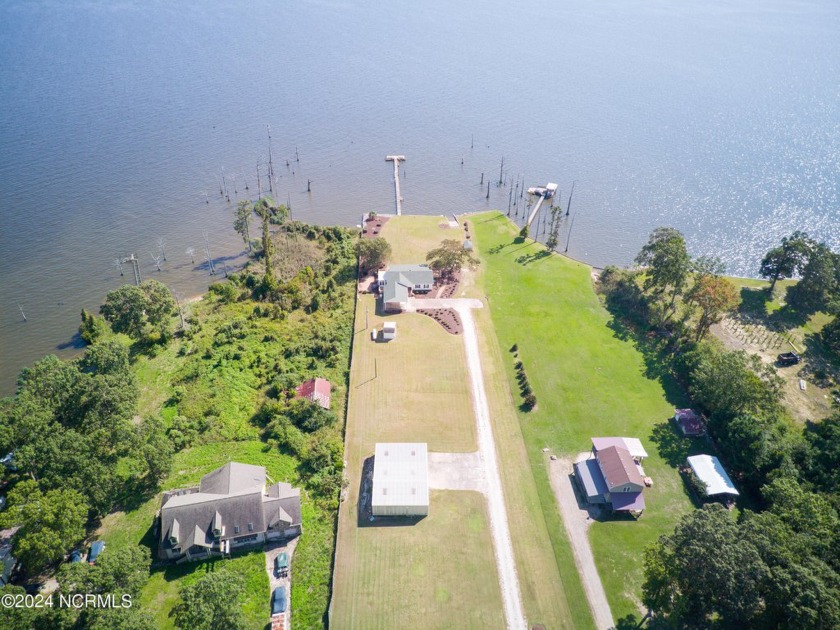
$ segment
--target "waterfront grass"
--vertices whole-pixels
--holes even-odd
[[[565,548],[569,544],[560,538],[562,526],[547,476],[542,447],[569,456],[591,449],[591,436],[639,436],[651,456],[644,463],[646,473],[654,479],[654,487],[645,491],[647,510],[638,521],[614,520],[594,523],[589,531],[593,551],[615,620],[639,612],[643,549],[663,534],[671,532],[678,518],[692,508],[675,467],[683,452],[666,422],[674,407],[684,402],[680,389],[663,375],[654,359],[642,355],[622,328],[614,324],[593,291],[590,267],[555,254],[548,254],[542,245],[518,239],[516,227],[498,212],[471,217],[485,274],[484,287],[489,298],[491,314],[501,350],[505,352],[516,343],[539,404],[533,412],[518,414],[548,527],[556,547]],[[512,357],[506,365],[509,383],[516,383]]]
[[[341,509],[332,613],[333,627],[377,627],[376,611],[367,605],[357,608],[362,590],[372,599],[392,579],[398,559],[386,555],[387,549],[373,544],[383,529],[358,527],[359,472],[364,458],[372,454],[375,441],[427,441],[431,451],[475,450],[473,407],[463,407],[457,416],[459,431],[470,430],[470,444],[454,442],[449,434],[454,428],[429,426],[436,418],[415,399],[405,399],[400,403],[413,405],[410,417],[397,416],[398,428],[390,417],[398,408],[392,395],[376,399],[370,398],[377,390],[358,386],[374,375],[373,352],[403,352],[412,336],[420,346],[412,346],[397,369],[421,370],[423,380],[446,381],[456,394],[452,401],[463,406],[460,396],[468,394],[462,339],[446,334],[439,325],[424,316],[403,314],[392,318],[398,322],[398,340],[403,346],[371,343],[368,328],[378,326],[379,319],[371,319],[375,304],[371,296],[361,296],[358,302],[347,430],[347,453],[350,485]],[[592,628],[592,621],[560,520],[547,522],[524,446],[501,355],[487,310],[475,311],[485,383],[502,478],[525,615],[531,623],[541,623],[548,627]],[[389,219],[382,231],[392,245],[394,263],[422,262],[426,252],[447,238],[462,239],[463,229],[441,229],[442,217],[403,217]],[[478,619],[460,615],[457,606],[441,617],[440,610],[421,622],[432,627],[477,626]],[[422,522],[437,525],[441,510],[463,514],[463,508],[446,500],[448,494],[457,498],[470,493],[445,492],[433,494],[429,517]],[[480,271],[465,273],[457,294],[475,298],[481,296]],[[501,600],[497,587],[494,593],[471,598],[473,608],[492,606],[496,612]],[[380,594],[380,604],[420,596],[415,587],[391,592],[388,598]],[[472,589],[475,572],[468,574],[447,564],[450,570]],[[440,544],[457,552],[464,542],[447,538]],[[404,535],[418,537],[413,544],[424,545],[419,529],[405,528]],[[490,555],[488,573],[482,577],[496,581],[495,563]],[[435,536],[448,535],[435,526]],[[426,588],[427,598],[435,595],[431,587]],[[453,360],[458,363],[458,373],[452,372]],[[492,546],[483,548],[482,554],[492,553]],[[549,537],[549,527],[560,528]],[[364,325],[366,313],[370,322],[367,330]],[[383,364],[377,361],[380,378]]]
[[[425,263],[427,253],[440,245],[441,241],[448,239],[461,239],[464,233],[463,229],[448,228],[448,219],[442,216],[400,216],[390,218],[382,227],[379,235],[387,240],[391,246],[392,254],[389,262],[395,264],[421,264]]]

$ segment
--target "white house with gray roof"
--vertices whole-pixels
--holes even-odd
[[[233,550],[251,545],[262,544],[268,540],[293,537],[302,533],[300,490],[282,481],[266,487],[267,475],[264,467],[231,462],[201,477],[199,486],[170,491],[163,494],[160,512],[160,534],[158,556],[163,559],[201,559],[229,553]]]
[[[384,311],[403,311],[407,307],[408,299],[412,293],[427,293],[432,290],[434,282],[433,271],[426,265],[412,264],[414,265],[392,265],[383,272],[379,272],[377,279]]]

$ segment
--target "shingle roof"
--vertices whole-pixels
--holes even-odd
[[[266,479],[264,467],[233,462],[229,463],[213,471],[202,477],[198,492],[216,494],[234,494],[252,491],[256,489],[261,491],[265,488]]]
[[[597,451],[597,458],[607,484],[611,492],[617,487],[630,483],[638,485],[643,487],[644,482],[629,452],[625,449],[613,446]]]
[[[177,538],[177,546],[184,550],[194,545],[208,547],[219,541],[264,532],[271,526],[281,521],[291,526],[299,525],[301,521],[300,490],[280,481],[265,489],[265,468],[232,462],[209,473],[202,478],[198,493],[193,487],[186,494],[164,494],[160,516],[161,520],[160,555],[165,558],[165,550],[172,547],[168,539],[174,534]],[[217,539],[213,534],[214,526],[222,529],[223,533]]]
[[[607,448],[611,446],[615,446],[627,450],[632,457],[645,458],[649,456],[638,438],[618,437],[593,437],[591,440],[595,451],[599,451]]]

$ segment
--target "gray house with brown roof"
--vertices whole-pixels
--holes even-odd
[[[160,534],[158,554],[161,559],[200,559],[227,554],[236,549],[276,539],[293,537],[302,533],[300,491],[287,483],[279,482],[266,487],[267,475],[264,467],[231,462],[201,477],[199,486],[164,492],[160,512]]]
[[[607,504],[613,511],[640,514],[645,508],[645,501],[643,495],[645,484],[638,461],[624,445],[625,438],[593,438],[593,450],[594,458],[585,459],[574,464],[575,477],[587,502],[591,504]]]

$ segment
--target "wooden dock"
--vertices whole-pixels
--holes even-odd
[[[549,182],[545,187],[539,187],[529,188],[527,191],[529,195],[539,195],[539,200],[529,216],[527,223],[529,229],[542,204],[546,199],[553,198],[557,190],[557,184]]]
[[[399,168],[400,162],[406,160],[405,156],[401,155],[389,155],[384,159],[387,161],[393,161],[394,165],[395,202],[396,208],[396,213],[399,217],[402,214],[401,209],[402,198],[400,189]]]

